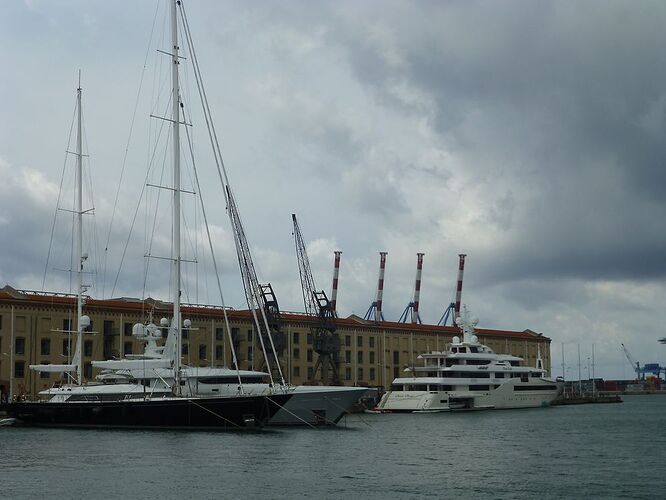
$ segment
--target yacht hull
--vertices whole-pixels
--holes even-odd
[[[367,390],[366,388],[359,388],[324,386],[297,386],[289,392],[293,397],[269,420],[268,425],[273,426],[316,425],[335,425],[350,411],[352,407]]]
[[[544,384],[534,384],[530,387],[524,384],[514,383],[505,383],[496,389],[484,392],[454,391],[388,391],[382,398],[377,409],[383,412],[426,412],[493,409],[508,409],[533,408],[549,406],[562,390],[557,385],[555,389],[543,390]],[[548,386],[555,386],[549,382]],[[521,390],[516,390],[517,386]]]
[[[3,405],[1,409],[21,424],[31,426],[93,428],[171,429],[241,430],[261,427],[290,400],[291,394],[278,394],[269,396],[251,396],[204,398],[158,398],[143,400],[107,401],[43,402],[16,402]]]

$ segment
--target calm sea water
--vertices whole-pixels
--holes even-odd
[[[255,434],[155,431],[110,431],[0,428],[0,498],[266,498],[297,497],[328,498],[583,498],[666,498],[666,396],[630,396],[621,404],[587,405],[539,409],[440,414],[352,415],[336,429],[278,429]]]

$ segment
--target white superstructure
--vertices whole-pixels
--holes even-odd
[[[423,361],[423,365],[407,368],[405,376],[394,379],[391,390],[384,394],[376,410],[387,412],[430,412],[466,409],[504,409],[548,406],[562,390],[560,384],[548,377],[539,353],[536,367],[521,366],[522,358],[506,354],[496,354],[493,350],[479,342],[473,330],[478,321],[470,318],[466,308],[457,321],[463,333],[462,341],[457,335],[443,352],[435,351],[419,355],[418,359]]]

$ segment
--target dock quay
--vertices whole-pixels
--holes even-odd
[[[622,403],[623,401],[619,394],[605,394],[601,395],[578,395],[563,397],[559,397],[550,404],[554,406],[565,405],[592,404],[617,403]]]

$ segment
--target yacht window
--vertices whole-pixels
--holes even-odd
[[[478,348],[476,347],[470,347],[470,352],[473,353],[478,353]]]
[[[531,378],[532,377],[535,377],[540,378],[541,376],[542,375],[538,372],[534,372],[530,373]]]
[[[519,366],[519,361],[510,361],[510,365],[513,366]]]
[[[532,385],[530,386],[514,386],[514,391],[538,391],[555,390],[558,388],[554,385]]]
[[[493,389],[497,389],[501,386],[499,385],[495,385],[494,384]]]
[[[458,348],[457,347],[453,347],[452,350],[453,353],[457,353],[458,352]]]
[[[449,367],[455,365],[459,365],[461,360],[456,358],[448,358],[450,359],[446,359],[446,366]]]
[[[458,352],[462,353],[466,353],[467,351],[466,352],[466,347],[460,347]]]
[[[486,391],[490,390],[489,385],[470,385],[469,388],[470,391]]]
[[[468,375],[473,378],[490,378],[490,373],[486,372],[469,372]]]
[[[495,378],[504,378],[504,373],[503,373],[497,372],[499,373],[494,373]]]

